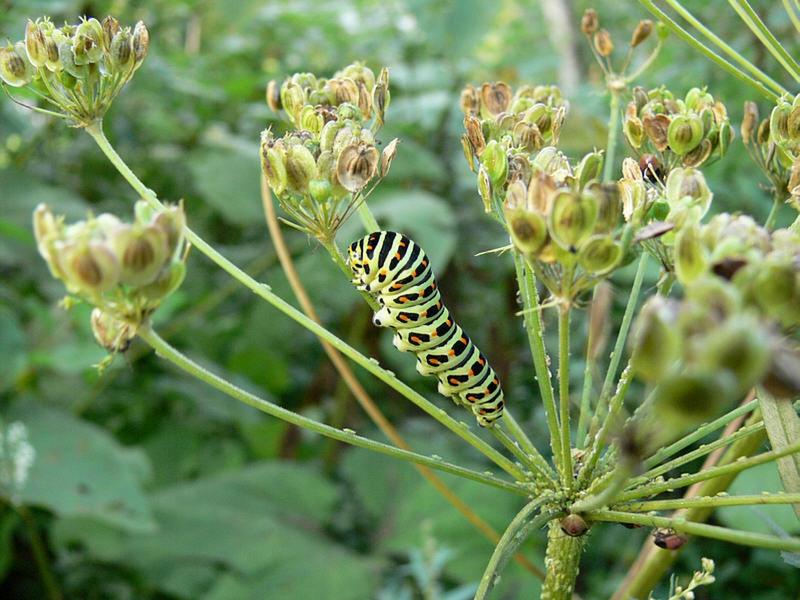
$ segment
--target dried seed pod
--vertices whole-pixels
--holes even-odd
[[[741,129],[742,137],[743,141],[746,145],[750,143],[753,138],[754,134],[757,130],[759,121],[759,114],[757,104],[751,101],[746,101],[744,104],[744,111]]]
[[[605,29],[601,29],[594,34],[593,41],[595,49],[600,56],[607,57],[613,52],[614,46],[612,38],[609,32]]]
[[[395,138],[390,141],[381,153],[380,174],[384,178],[388,173],[391,165],[397,153],[397,149],[400,142],[399,138]]]
[[[135,63],[138,65],[143,61],[149,48],[149,31],[143,22],[139,21],[135,26],[133,32],[133,47]]]
[[[338,181],[347,191],[355,193],[361,190],[376,174],[380,157],[378,150],[373,146],[363,143],[349,145],[341,152],[337,161],[336,172]]]
[[[591,35],[597,31],[599,27],[599,20],[598,13],[593,9],[586,9],[581,20],[581,29],[584,34]]]
[[[630,46],[635,48],[646,40],[651,34],[653,27],[653,23],[651,20],[647,19],[639,22],[632,35],[630,43]]]
[[[464,123],[467,138],[472,148],[473,154],[478,157],[482,154],[486,144],[482,129],[481,121],[472,113],[465,114]]]
[[[667,149],[669,145],[668,136],[668,132],[670,124],[670,119],[667,115],[661,114],[651,116],[644,116],[642,121],[645,134],[654,145],[658,151],[663,151]]]
[[[266,103],[273,112],[279,112],[282,108],[280,88],[276,80],[270,80],[266,89]]]
[[[101,24],[103,35],[103,45],[105,50],[109,52],[114,37],[122,30],[117,19],[109,15],[104,18]]]
[[[491,116],[495,116],[507,110],[510,104],[512,96],[511,88],[506,84],[502,82],[497,82],[493,83],[485,83],[481,86],[480,97],[481,113],[486,117]]]

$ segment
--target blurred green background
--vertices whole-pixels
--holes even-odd
[[[37,457],[15,500],[27,507],[21,516],[4,502],[0,514],[0,597],[24,600],[46,597],[34,564],[30,528],[35,523],[64,597],[87,599],[439,599],[469,599],[492,548],[406,464],[334,444],[264,416],[170,369],[138,343],[101,376],[91,366],[105,356],[90,335],[87,306],[61,310],[62,285],[50,277],[33,241],[29,215],[40,201],[75,219],[90,211],[129,215],[135,196],[87,136],[4,100],[0,101],[0,423],[23,422]],[[475,254],[507,243],[498,227],[484,217],[473,179],[461,155],[458,92],[467,82],[502,79],[512,84],[559,82],[572,104],[560,146],[572,157],[605,144],[606,101],[602,78],[576,25],[585,7],[594,6],[621,49],[644,11],[635,0],[562,1],[404,0],[72,1],[0,1],[0,38],[21,39],[26,18],[48,13],[56,22],[112,13],[126,24],[144,19],[151,32],[150,56],[106,117],[107,134],[139,176],[165,200],[184,199],[191,225],[238,264],[293,301],[266,232],[258,192],[257,138],[264,127],[285,128],[263,101],[266,82],[307,70],[325,76],[355,60],[391,68],[392,101],[381,139],[403,138],[391,174],[369,201],[382,224],[412,234],[430,253],[448,303],[500,372],[509,401],[536,441],[547,439],[515,297],[512,265],[507,257]],[[381,438],[347,392],[312,336],[231,281],[196,252],[185,285],[155,316],[157,328],[175,345],[240,385],[305,415]],[[371,328],[368,310],[324,253],[300,233],[286,231],[288,242],[325,324],[434,398],[435,387],[417,375],[411,357],[392,350],[389,337]],[[775,553],[704,541],[690,544],[675,569],[686,578],[705,555],[716,559],[718,583],[697,593],[699,598],[796,598],[800,574]],[[655,64],[638,82],[648,88],[663,83],[679,94],[702,84],[726,103],[736,124],[751,92],[673,38]],[[649,532],[607,525],[594,528],[577,589],[586,600],[609,597]],[[481,469],[488,464],[391,392],[358,373],[385,412],[417,449]],[[766,215],[770,202],[760,174],[737,139],[727,158],[706,171],[715,193],[714,209]],[[723,2],[687,2],[725,39],[778,78],[781,74]],[[500,531],[519,508],[518,499],[470,483],[447,481]],[[766,531],[797,525],[779,509],[731,509],[716,516],[728,525]],[[538,581],[513,563],[503,576],[497,598],[535,598]],[[797,37],[778,2],[753,2],[792,52]],[[778,489],[773,466],[740,477],[738,492]],[[621,272],[615,280],[615,311],[620,311],[632,273]],[[534,535],[524,551],[541,566],[544,535]],[[585,326],[577,323],[574,374],[581,374],[580,352]],[[10,454],[6,435],[0,465],[7,469]],[[356,223],[343,231],[343,242],[357,235]]]

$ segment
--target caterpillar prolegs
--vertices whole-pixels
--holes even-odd
[[[381,308],[374,314],[373,322],[376,326],[393,328],[395,332],[393,343],[398,350],[416,353],[418,370],[422,375],[434,375],[439,379],[438,392],[471,409],[480,425],[489,426],[502,415],[504,403],[502,390],[499,379],[484,356],[462,329],[452,318],[442,301],[428,258],[420,247],[406,236],[389,230],[369,234],[349,246],[347,262],[354,275],[353,283],[360,289],[374,295]]]

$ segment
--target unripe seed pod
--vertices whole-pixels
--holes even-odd
[[[664,377],[655,389],[654,410],[666,427],[684,430],[689,427],[693,427],[718,415],[725,404],[737,397],[739,392],[734,376],[728,371],[709,372],[695,367],[690,367],[681,372]]]
[[[639,149],[644,141],[645,132],[643,124],[634,111],[627,110],[623,123],[623,132],[627,140],[633,148]],[[631,103],[628,108],[633,107],[635,110],[635,106]]]
[[[125,284],[137,287],[147,285],[153,281],[165,265],[168,257],[167,235],[160,227],[152,226],[143,227],[126,225],[122,225],[115,233],[111,241],[121,266],[121,272],[120,281]]]
[[[594,34],[593,43],[598,54],[603,57],[608,57],[613,52],[614,46],[612,38],[609,32],[605,29],[601,29]]]
[[[673,307],[660,296],[654,296],[644,304],[635,322],[632,347],[631,365],[636,376],[650,384],[659,382],[680,358],[681,350],[681,339],[673,318],[670,313],[674,311]]]
[[[269,130],[262,132],[261,153],[261,158],[262,170],[265,175],[270,186],[276,195],[282,194],[286,187],[287,183],[286,158],[284,149],[281,143],[273,144]]]
[[[689,223],[680,229],[676,237],[674,253],[675,271],[679,281],[685,285],[694,281],[707,270],[708,265],[707,252],[701,243],[698,226],[693,223]]]
[[[601,175],[603,167],[603,156],[601,152],[595,151],[585,155],[575,169],[574,175],[578,185],[578,190],[583,190],[591,181],[598,180]]]
[[[103,53],[103,33],[102,26],[94,17],[84,21],[79,24],[72,39],[72,48],[75,58],[75,65],[85,65],[97,63],[102,59]]]
[[[380,157],[378,150],[373,146],[363,143],[351,145],[342,150],[337,161],[337,167],[336,172],[339,183],[347,190],[353,193],[360,191],[376,174]]]
[[[481,162],[486,169],[492,181],[493,185],[500,187],[505,182],[508,172],[508,162],[505,149],[495,140],[491,140],[486,146],[480,158]]]
[[[622,248],[610,236],[604,235],[595,235],[584,241],[580,246],[578,253],[578,261],[582,268],[588,273],[594,275],[604,275],[608,273],[618,265],[622,257]]]
[[[791,105],[785,102],[780,102],[772,111],[770,116],[769,127],[770,133],[774,140],[779,143],[785,141],[788,137],[788,124],[789,116],[792,111]]]
[[[505,209],[504,213],[509,227],[509,232],[514,244],[520,251],[529,256],[535,257],[546,241],[548,233],[545,218],[537,212],[527,211],[521,208],[515,209]]]
[[[9,45],[4,48],[0,48],[0,79],[7,84],[13,87],[21,87],[26,85],[32,81],[34,74],[34,67],[28,59],[24,43],[20,42],[13,46]]]
[[[598,208],[596,199],[592,196],[587,194],[580,194],[564,191],[556,194],[549,216],[548,226],[551,237],[562,249],[575,253],[581,242],[590,236],[592,232],[597,219]]]
[[[485,166],[482,163],[479,167],[477,176],[479,193],[483,201],[485,212],[488,214],[492,212],[493,208],[493,191],[491,178]]]
[[[595,9],[587,9],[584,13],[581,20],[581,29],[584,34],[591,35],[597,31],[599,26],[599,18]]]
[[[158,303],[178,289],[184,280],[186,272],[186,268],[183,260],[173,260],[166,268],[161,270],[155,280],[143,287],[139,290],[149,301]]]
[[[92,241],[87,243],[68,243],[59,249],[59,265],[64,274],[68,289],[76,293],[101,293],[114,287],[120,281],[120,264],[114,253],[105,243]]]
[[[133,41],[130,33],[126,28],[117,33],[111,42],[109,53],[111,60],[111,64],[120,71],[123,72],[133,63],[134,56],[133,45]]]
[[[298,143],[289,146],[286,151],[286,164],[287,186],[293,191],[302,194],[307,191],[309,182],[317,177],[316,161],[312,153],[303,145]]]
[[[300,129],[310,132],[313,134],[318,135],[321,131],[324,124],[324,118],[316,111],[315,107],[307,104],[303,106],[299,114],[298,123]]]
[[[168,255],[175,259],[182,249],[182,245],[186,223],[186,219],[182,204],[175,206],[169,206],[158,212],[153,221],[154,226],[161,229],[165,234],[167,245]]]
[[[688,153],[697,147],[703,138],[703,125],[699,117],[679,115],[673,118],[669,125],[667,134],[669,147],[677,154],[682,156]]]
[[[24,42],[27,55],[30,62],[34,67],[39,68],[45,66],[48,58],[45,36],[38,23],[28,20],[26,27]]]
[[[292,122],[295,122],[300,110],[306,102],[306,94],[302,87],[293,81],[289,80],[282,85],[280,95],[281,104]]]
[[[699,217],[704,216],[710,207],[713,195],[701,171],[693,168],[676,168],[671,171],[667,178],[666,185],[666,198],[671,207],[677,207],[686,198],[690,198],[692,206],[699,208]]]

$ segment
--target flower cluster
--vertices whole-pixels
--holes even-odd
[[[106,213],[67,225],[61,217],[56,217],[46,205],[39,205],[34,213],[33,224],[39,252],[46,261],[53,276],[63,281],[68,291],[96,307],[92,315],[92,327],[98,341],[111,352],[124,351],[141,323],[181,284],[185,274],[186,247],[184,241],[185,218],[182,206],[174,206],[159,210],[152,209],[143,200],[136,203],[134,223],[123,223],[116,216]]]
[[[781,329],[795,329],[800,322],[800,234],[786,229],[769,232],[747,216],[719,214],[704,225],[693,223],[684,227],[676,237],[674,250],[676,273],[686,293],[680,301],[655,295],[645,305],[636,321],[632,363],[636,375],[648,383],[657,384],[654,401],[661,415],[677,424],[697,423],[718,413],[721,406],[740,397],[750,388],[768,378],[775,384],[774,389],[789,389],[790,395],[797,392],[797,376],[786,378],[774,357],[796,353],[791,343],[781,335]]]
[[[142,63],[147,53],[149,42],[148,30],[141,21],[133,29],[121,26],[115,18],[108,16],[101,22],[93,18],[82,19],[80,23],[57,28],[46,18],[28,22],[24,39],[0,49],[0,80],[12,87],[31,87],[36,94],[62,111],[58,113],[76,126],[86,127],[101,119],[116,96]]]
[[[535,153],[544,147],[558,142],[560,132],[567,110],[567,105],[556,86],[524,86],[514,94],[506,83],[485,83],[478,89],[470,85],[463,90],[461,96],[461,108],[465,114],[464,121],[465,133],[462,137],[462,145],[470,169],[478,174],[478,182],[487,214],[496,209],[495,200],[502,200],[510,183],[520,178],[527,179],[531,171],[531,162]]]
[[[616,185],[600,185],[598,181],[603,162],[600,152],[588,153],[574,168],[564,155],[553,147],[541,149],[530,164],[530,173],[516,178],[509,184],[503,204],[503,212],[510,236],[516,248],[533,264],[539,278],[555,296],[569,302],[607,276],[622,262],[625,244],[617,231],[622,217],[622,207]]]
[[[683,99],[676,98],[670,91],[663,87],[647,91],[637,86],[633,91],[633,99],[627,106],[624,117],[623,130],[626,139],[637,155],[653,157],[660,169],[668,171],[678,165],[697,167],[724,156],[733,138],[733,131],[724,105],[715,99],[704,89],[692,88]]]
[[[382,124],[389,101],[388,71],[384,68],[377,78],[368,67],[353,63],[329,79],[321,79],[309,73],[294,74],[279,87],[274,81],[268,85],[267,102],[274,111],[283,110],[295,129],[277,139],[269,129],[261,134],[261,159],[264,175],[281,206],[291,217],[295,226],[322,240],[331,240],[338,229],[369,193],[379,179],[386,175],[397,150],[397,140],[393,140],[380,153],[375,135]]]
[[[759,121],[759,113],[757,105],[750,100],[744,103],[744,113],[741,128],[742,140],[750,156],[770,181],[773,194],[782,200],[786,192],[790,192],[790,198],[796,209],[800,211],[800,165],[794,169],[791,156],[783,149],[785,145],[778,145],[774,137],[771,133],[771,119],[767,118]]]

